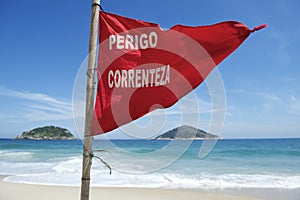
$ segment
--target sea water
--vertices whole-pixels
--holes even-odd
[[[203,141],[170,141],[148,140],[135,140],[93,141],[94,155],[99,157],[112,167],[112,175],[109,174],[109,169],[94,156],[91,174],[92,186],[96,186],[166,188],[213,189],[233,189],[238,188],[242,189],[257,188],[284,189],[300,189],[300,139],[244,139],[242,140],[219,140],[209,155],[202,159],[199,158],[199,151]],[[40,141],[0,139],[0,175],[6,175],[5,181],[12,182],[52,185],[79,186],[81,178],[82,158],[82,144],[81,140],[73,141]]]

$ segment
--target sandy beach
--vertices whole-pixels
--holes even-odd
[[[258,200],[258,198],[244,196],[242,195],[233,195],[225,194],[218,192],[204,192],[200,191],[175,189],[174,190],[164,189],[154,189],[132,188],[103,188],[97,187],[95,188],[91,188],[91,200],[105,199],[114,200],[124,199],[139,200],[197,200]],[[0,183],[0,200],[5,200],[58,200],[56,199],[71,200],[80,199],[80,187],[74,187],[52,186],[12,183],[4,182],[2,175]]]

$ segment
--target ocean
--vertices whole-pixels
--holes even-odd
[[[219,140],[209,155],[204,158],[199,158],[199,151],[203,141],[178,141],[142,140],[119,140],[105,141],[93,140],[94,154],[100,157],[112,167],[112,175],[109,174],[109,169],[94,157],[91,173],[91,186],[116,187],[174,188],[195,189],[245,189],[258,188],[291,190],[300,188],[300,139],[237,139],[235,140]],[[82,162],[82,144],[81,140],[73,141],[40,141],[22,140],[0,139],[0,175],[7,176],[4,180],[8,182],[25,183],[49,185],[80,186]]]

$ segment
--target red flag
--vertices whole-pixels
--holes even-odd
[[[98,84],[93,125],[91,134],[95,135],[108,132],[141,117],[146,114],[156,109],[169,107],[176,103],[177,101],[198,86],[216,66],[239,46],[251,33],[265,27],[264,25],[255,28],[251,30],[241,23],[233,21],[229,21],[207,26],[192,27],[180,25],[177,25],[168,30],[163,30],[156,24],[128,18],[105,12],[100,12],[100,20],[98,68]]]

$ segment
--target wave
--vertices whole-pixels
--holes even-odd
[[[197,177],[188,177],[173,175],[167,177],[173,182],[169,186],[172,188],[186,188],[195,189],[199,188],[204,189],[228,189],[237,188],[241,189],[246,188],[262,188],[275,189],[279,188],[284,189],[293,189],[300,188],[300,176],[295,176],[273,175],[267,175],[255,174],[251,175],[245,174],[228,174],[220,175],[204,174]]]
[[[11,161],[20,162],[27,160],[32,159],[35,153],[31,152],[17,151],[13,152],[15,151],[1,151],[0,154],[0,159],[4,161],[8,161],[13,162]]]
[[[248,188],[293,189],[300,188],[300,175],[272,174],[236,174],[232,173],[224,174],[212,174],[206,173],[191,175],[187,175],[176,173],[170,173],[170,171],[145,174],[129,174],[113,171],[112,175],[109,175],[108,171],[104,166],[94,163],[92,167],[92,179],[91,186],[108,187],[132,187],[155,188],[173,188],[196,189],[215,189]],[[80,186],[81,174],[81,157],[73,157],[62,161],[47,163],[13,163],[0,163],[1,168],[0,172],[10,176],[5,178],[5,181],[11,182],[49,185],[72,186]],[[3,171],[4,167],[8,169]]]
[[[220,149],[222,150],[217,149],[212,152],[212,156],[213,155],[217,157],[221,157],[236,156],[240,157],[245,156],[253,156],[268,157],[272,156],[274,157],[281,156],[285,156],[292,157],[290,156],[296,157],[300,156],[300,152],[299,150],[279,149],[266,149],[268,150],[260,149]]]
[[[116,141],[116,143],[126,151],[136,153],[129,156],[116,150],[109,153],[98,154],[113,167],[113,173],[109,176],[109,170],[95,159],[93,163],[91,173],[91,185],[105,187],[132,187],[155,188],[214,189],[247,188],[270,188],[293,189],[300,188],[299,155],[299,140],[277,141],[270,140],[260,141],[245,140],[239,141],[220,141],[216,147],[206,159],[200,161],[197,156],[201,142],[194,142],[190,149],[186,153],[170,166],[147,174],[142,173],[145,169],[157,167],[162,161],[166,161],[172,157],[174,152],[178,151],[177,145],[173,150],[164,154],[157,154],[150,158],[143,155],[151,150],[159,149],[167,143],[156,141],[148,143],[148,141]],[[80,186],[81,180],[82,155],[78,144],[68,143],[69,147],[53,141],[49,142],[15,141],[10,142],[30,145],[23,148],[8,149],[4,148],[0,149],[0,175],[7,175],[5,181],[11,182],[50,185],[75,186]],[[99,143],[99,147],[103,148],[102,143]],[[131,174],[125,172],[132,172]]]

